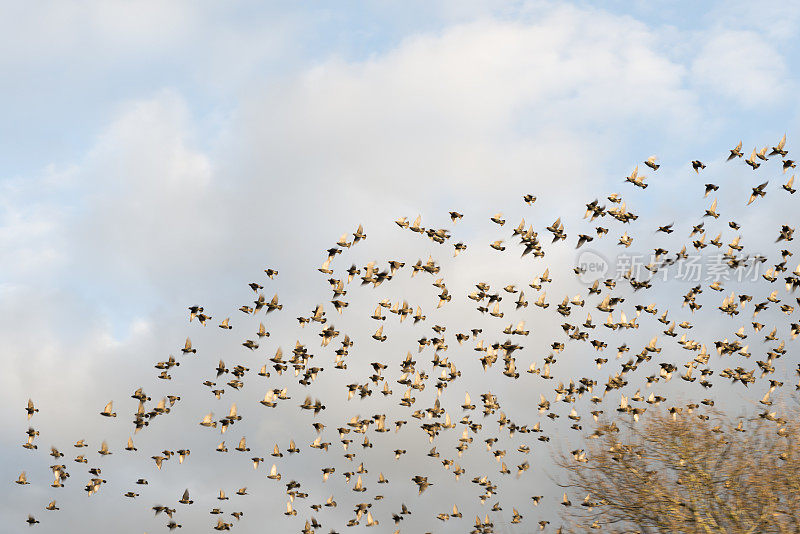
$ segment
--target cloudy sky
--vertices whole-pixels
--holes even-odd
[[[490,264],[491,215],[502,210],[515,225],[522,216],[540,232],[558,216],[581,216],[585,202],[622,189],[621,179],[646,157],[657,153],[663,167],[651,190],[626,192],[637,199],[636,210],[663,224],[682,221],[708,204],[700,192],[691,204],[682,198],[689,184],[701,188],[686,162],[702,158],[719,184],[751,172],[743,165],[721,169],[727,150],[743,139],[744,150],[774,144],[786,133],[791,147],[798,120],[798,6],[761,8],[746,2],[660,2],[381,2],[377,3],[139,2],[83,1],[4,5],[0,10],[0,111],[0,303],[3,370],[0,376],[1,451],[0,532],[18,532],[28,510],[42,517],[41,532],[59,532],[42,507],[53,495],[45,452],[51,443],[65,450],[81,436],[123,444],[130,429],[95,417],[110,398],[127,414],[136,407],[129,395],[140,385],[155,396],[182,390],[187,433],[208,410],[226,411],[231,399],[216,400],[201,386],[220,357],[260,367],[241,347],[187,322],[187,305],[203,304],[216,318],[241,319],[236,309],[254,298],[245,283],[258,280],[285,302],[284,318],[275,317],[268,350],[294,346],[296,318],[329,298],[328,285],[316,269],[339,236],[363,223],[369,238],[338,265],[396,258],[410,263],[442,250],[427,241],[400,233],[392,221],[402,215],[438,227],[449,225],[448,209],[467,213],[460,241],[480,243],[469,266],[453,273],[451,292],[463,294],[482,276],[512,274],[532,280],[547,264]],[[237,488],[236,467],[214,467],[219,458],[199,452],[219,436],[210,435],[208,443],[195,445],[198,468],[163,474],[162,487],[132,504],[115,497],[133,488],[127,480],[113,485],[103,505],[88,505],[80,490],[85,476],[76,466],[62,505],[62,526],[98,525],[105,532],[124,516],[124,532],[159,531],[166,521],[152,519],[147,509],[161,499],[172,503],[192,481],[203,506],[212,502],[220,478],[231,493]],[[167,388],[154,379],[152,364],[179,350],[188,333],[206,360]],[[271,420],[247,423],[252,441],[260,435],[262,449],[296,432],[288,412]],[[42,410],[34,419],[41,432],[39,463],[23,448],[27,397],[33,397]],[[196,438],[162,427],[164,445],[157,436],[141,437],[146,456]],[[137,474],[117,452],[106,464],[130,477],[159,478],[150,462]],[[335,323],[359,332],[376,327],[364,314]],[[333,383],[318,387],[332,405],[342,403],[344,389]],[[352,295],[353,306],[371,312],[378,294]],[[572,246],[553,254],[553,268],[574,260]],[[24,467],[39,487],[11,484]],[[280,512],[286,496],[273,486],[268,501]],[[419,290],[396,287],[379,298],[399,298]],[[533,212],[521,203],[525,192],[541,197]],[[329,517],[343,523],[352,515],[345,505]],[[204,515],[198,520],[183,516],[184,526],[212,524]],[[785,214],[793,208],[776,200],[770,213]],[[407,494],[416,498],[405,472],[397,469]],[[763,179],[782,180],[779,167],[770,167]],[[263,277],[267,266],[281,271],[274,283]],[[360,407],[362,417],[389,409]],[[318,351],[318,340],[306,331],[309,346]],[[381,513],[382,527],[391,524],[390,512]],[[523,391],[508,394],[524,406]],[[412,344],[422,330],[407,333]],[[473,398],[483,391],[477,378]],[[315,435],[303,424],[304,439]]]

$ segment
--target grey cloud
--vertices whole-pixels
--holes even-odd
[[[322,485],[311,426],[295,415],[305,393],[289,374],[264,380],[249,375],[243,392],[230,391],[218,402],[198,383],[211,377],[217,359],[249,365],[252,375],[280,344],[286,350],[299,338],[326,370],[307,393],[327,403],[326,417],[336,421],[387,411],[391,421],[409,415],[375,393],[366,401],[346,401],[344,384],[362,379],[371,360],[395,363],[385,373],[397,395],[397,362],[437,320],[448,325],[449,356],[465,374],[443,394],[442,403],[455,419],[466,388],[474,398],[491,389],[511,418],[532,424],[531,381],[543,392],[553,388],[524,373],[530,362],[540,362],[561,330],[553,314],[511,313],[502,320],[489,319],[459,302],[435,311],[434,277],[409,275],[407,266],[392,282],[375,289],[350,287],[348,313],[338,317],[327,302],[328,284],[316,270],[339,235],[363,222],[369,238],[333,261],[338,274],[351,263],[400,258],[409,264],[433,254],[456,301],[482,278],[497,288],[512,282],[527,284],[547,266],[560,278],[547,293],[551,303],[582,290],[569,271],[584,201],[622,188],[620,170],[642,159],[640,133],[668,141],[658,150],[685,149],[680,134],[702,122],[703,112],[686,80],[688,69],[659,52],[648,28],[632,19],[564,8],[535,24],[488,21],[463,24],[434,35],[414,35],[386,54],[356,62],[336,58],[248,90],[211,143],[199,139],[200,121],[178,89],[126,104],[84,157],[67,169],[11,184],[1,237],[10,275],[3,287],[2,330],[10,373],[3,373],[2,415],[20,431],[1,441],[10,461],[1,464],[7,480],[32,459],[19,448],[25,423],[21,407],[30,394],[43,409],[34,421],[42,428],[41,448],[86,436],[93,446],[106,437],[116,453],[103,462],[112,483],[86,505],[77,480],[71,480],[62,511],[63,525],[78,529],[82,509],[107,510],[96,518],[101,528],[112,528],[114,517],[126,518],[128,531],[137,532],[152,503],[174,503],[187,484],[203,513],[179,515],[189,531],[211,523],[204,515],[220,486],[230,493],[243,484],[252,488],[239,532],[260,528],[263,501],[277,513],[283,506],[282,486],[264,480],[264,468],[239,475],[241,455],[213,453],[219,435],[196,424],[210,410],[221,416],[235,399],[247,417],[224,435],[229,447],[243,434],[264,458],[276,441],[283,449],[292,435],[304,450],[299,457],[280,461],[285,478],[302,480],[318,503],[332,493],[341,501],[334,517],[344,520],[356,498],[340,475],[355,465],[336,458],[337,478]],[[469,519],[477,509],[472,473],[490,472],[501,485],[506,512],[516,504],[529,518],[543,513],[525,500],[548,475],[546,452],[532,453],[533,474],[518,481],[497,474],[494,461],[478,455],[479,435],[462,461],[468,472],[457,485],[446,471],[430,476],[435,485],[419,499],[409,477],[434,464],[424,454],[430,446],[418,429],[403,434],[374,437],[375,448],[364,452],[371,487],[391,445],[409,449],[409,464],[390,461],[385,472],[392,481],[385,501],[374,505],[383,528],[401,496],[418,510],[403,526],[421,529],[432,513],[450,509],[450,490]],[[122,421],[136,405],[128,396],[140,384],[155,398],[177,391],[184,397],[171,416],[136,436],[137,446],[149,453],[190,443],[194,453],[183,470],[171,464],[158,474],[149,459],[129,460],[120,449],[131,429]],[[520,382],[499,376],[497,365],[485,374],[468,343],[459,348],[451,336],[464,325],[484,325],[486,333],[525,316],[533,333],[519,359]],[[538,230],[564,214],[570,241],[549,249],[545,260],[509,260],[487,247],[523,217]],[[329,348],[321,349],[314,328],[297,329],[295,316],[304,315],[324,301],[330,322],[357,339],[347,372],[334,374]],[[676,212],[648,194],[678,195],[689,179],[661,169],[646,193],[623,191],[644,227]],[[235,310],[255,297],[244,283],[263,281],[268,298],[276,291],[287,307],[264,321],[273,334],[252,354],[237,343],[255,332],[258,321]],[[363,313],[384,297],[421,305],[430,318],[418,326],[387,321],[388,342],[382,346],[368,337],[378,327]],[[448,208],[468,214],[452,231],[470,247],[455,260],[450,249],[398,229],[392,220],[423,214],[423,225],[448,226]],[[155,382],[151,365],[177,351],[188,333],[200,351],[197,360],[184,357],[172,383]],[[561,356],[554,372],[561,380],[579,373],[605,380],[606,370],[595,373],[587,350],[579,357]],[[272,412],[255,403],[271,384],[293,385],[293,400]],[[29,492],[4,491],[4,516],[44,499],[37,486]],[[186,324],[186,305],[203,304],[215,317],[207,328]],[[118,501],[139,473],[147,473],[153,484],[133,503]],[[113,397],[121,421],[98,423],[97,412]],[[705,200],[680,205],[680,217],[695,216]],[[505,437],[498,447],[509,448],[509,466],[524,459]],[[495,211],[504,211],[509,222],[500,230],[487,220]],[[43,464],[30,470],[40,488],[49,474]],[[228,314],[235,329],[227,335],[214,325]],[[765,198],[780,211],[788,206],[778,191]],[[541,196],[533,209],[521,204],[524,192]],[[563,423],[547,426],[555,440],[567,432]],[[436,438],[450,454],[457,435]],[[275,283],[264,279],[266,266],[281,270]],[[636,343],[649,341],[649,332],[632,333]],[[338,448],[334,427],[322,434]],[[482,421],[486,430],[495,429],[495,415]],[[209,465],[235,466],[236,471],[218,472]],[[162,518],[145,523],[146,528],[162,528]],[[431,386],[417,396],[432,400]],[[598,248],[609,255],[615,241]],[[431,357],[428,351],[415,356],[421,362]]]

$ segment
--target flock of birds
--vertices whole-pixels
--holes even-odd
[[[711,245],[721,250],[729,271],[770,261],[766,256],[746,254],[738,236],[726,245],[720,235],[707,241],[707,225],[722,216],[716,198],[701,215],[680,252],[656,248],[647,279],[635,277],[632,270],[619,279],[596,280],[580,294],[550,303],[546,294],[552,273],[546,267],[530,284],[495,287],[478,280],[468,295],[451,294],[434,258],[414,263],[398,260],[334,270],[336,258],[368,238],[362,226],[333,244],[318,272],[329,278],[331,297],[298,320],[299,325],[318,329],[324,364],[313,365],[310,349],[298,341],[289,351],[273,347],[266,355],[260,349],[270,335],[262,318],[252,335],[238,341],[253,353],[247,362],[228,367],[221,359],[212,370],[216,377],[199,384],[218,399],[249,384],[264,391],[262,417],[271,418],[277,406],[292,406],[311,415],[317,438],[309,444],[291,440],[283,451],[277,443],[271,450],[251,450],[245,437],[233,440],[243,468],[259,470],[276,485],[285,485],[284,515],[296,518],[300,531],[307,534],[323,528],[326,510],[337,506],[337,495],[312,501],[302,483],[283,471],[280,459],[316,448],[325,459],[342,454],[352,469],[339,474],[331,461],[320,470],[323,482],[339,476],[359,498],[346,525],[328,525],[331,533],[344,526],[401,525],[415,506],[393,502],[394,512],[381,517],[371,506],[384,498],[379,490],[390,482],[378,466],[363,463],[359,449],[371,448],[377,433],[418,433],[433,446],[426,455],[455,477],[472,481],[484,511],[469,520],[456,503],[450,503],[430,521],[463,521],[463,529],[476,533],[490,533],[503,508],[496,496],[504,476],[524,477],[532,465],[526,458],[534,447],[548,447],[547,426],[563,415],[570,420],[570,429],[581,431],[586,420],[598,423],[588,439],[619,430],[603,416],[615,413],[638,420],[648,408],[666,404],[667,398],[659,394],[607,395],[626,386],[633,371],[657,358],[642,385],[647,388],[676,376],[704,392],[713,386],[712,376],[746,386],[759,382],[765,386],[761,417],[773,422],[779,435],[785,422],[772,407],[771,395],[784,384],[776,376],[776,361],[786,354],[785,343],[800,334],[795,309],[800,303],[770,287],[778,281],[788,295],[800,286],[800,265],[792,271],[787,265],[793,253],[787,249],[761,276],[768,289],[762,294],[729,293],[715,309],[731,318],[750,312],[753,317],[708,350],[706,343],[691,338],[693,325],[687,318],[676,324],[664,306],[637,304],[625,314],[623,286],[628,282],[635,292],[653,287],[655,272],[686,260],[692,247],[697,252]],[[450,356],[449,347],[470,347],[486,372],[497,364],[506,378],[521,378],[517,360],[530,333],[523,320],[506,325],[502,317],[522,314],[539,320],[537,314],[558,314],[564,332],[538,332],[534,335],[555,337],[545,358],[523,370],[543,389],[526,414],[537,421],[512,420],[502,408],[501,395],[485,392],[475,399],[465,392],[458,415],[441,406],[447,390],[460,378],[463,355]],[[89,497],[101,491],[107,482],[101,474],[103,458],[111,453],[136,454],[133,435],[149,427],[155,419],[179,412],[180,392],[154,400],[140,387],[130,395],[139,405],[131,416],[133,434],[119,451],[102,441],[94,454],[85,439],[77,440],[69,457],[55,446],[50,448],[53,494],[57,494],[73,472],[89,469],[83,489]],[[325,373],[346,369],[360,346],[374,358],[362,380],[347,385],[346,398],[367,403],[374,394],[397,401],[393,412],[340,420],[326,419],[324,402],[298,393],[285,380],[293,375],[302,391]],[[436,290],[429,309],[401,300],[381,299],[363,320],[374,321],[372,339],[358,339],[336,329],[329,313],[360,313],[349,307],[347,295],[359,286],[377,288],[403,274],[430,278]],[[611,230],[598,223],[612,218],[626,227],[638,219],[619,194],[611,194],[607,205],[597,200],[585,204],[585,215],[595,232],[572,236],[578,248],[608,235]],[[522,256],[545,257],[544,231],[554,246],[570,237],[561,218],[539,231],[522,221],[510,234]],[[591,347],[597,369],[612,369],[605,384],[585,375],[554,382],[557,360],[571,347]],[[482,315],[492,317],[498,328],[450,328],[434,323],[436,312],[454,299],[468,298]],[[398,322],[431,327],[430,334],[420,338],[402,359],[380,349],[387,338],[384,325],[393,314]],[[184,360],[195,359],[210,368],[215,364],[187,337],[179,355],[156,363],[157,379],[170,380]],[[777,155],[784,173],[796,166],[787,156],[785,137],[769,152],[755,149],[745,160],[740,142],[730,153],[729,160],[743,159],[753,170]],[[268,299],[261,281],[248,283],[256,298],[238,308],[247,318],[279,313],[284,307],[277,294]],[[168,502],[156,504],[151,510],[164,516],[167,529],[181,528],[180,518],[194,508],[192,487]],[[245,486],[230,496],[220,490],[211,525],[215,530],[232,530],[244,513],[222,509],[249,494]],[[224,435],[242,419],[235,402],[222,418],[210,412],[196,421],[208,432],[220,432],[219,454],[229,452]],[[497,467],[496,472],[467,472],[459,459],[478,441]],[[216,321],[202,305],[188,307],[190,324],[213,325],[232,336],[242,330],[230,316]],[[608,342],[641,327],[662,329],[669,347],[655,333],[645,346],[608,348]],[[412,223],[405,217],[396,220],[398,227],[446,246],[451,239],[451,229],[423,227],[419,216]],[[667,408],[673,417],[706,417],[702,407],[715,405],[712,397]],[[190,449],[159,451],[151,457],[159,473],[164,463],[190,461]],[[391,484],[407,484],[421,496],[432,484],[418,462],[419,472]],[[683,295],[681,305],[693,314],[704,306],[697,298],[706,290],[701,282]],[[780,310],[787,324],[759,324],[759,314],[770,307]],[[782,247],[793,240],[794,227],[782,223],[771,236]],[[761,336],[764,344],[756,352],[755,367],[746,364],[752,355],[744,340]],[[649,185],[637,167],[624,181],[644,190]],[[39,429],[29,426],[23,447],[36,452]],[[768,181],[753,187],[747,206],[766,196]],[[709,361],[714,353],[736,362],[721,370],[713,369]],[[518,447],[511,451],[497,448],[500,433],[513,437]],[[440,450],[441,434],[458,436],[456,447]],[[416,402],[426,385],[436,389],[429,405]],[[517,524],[533,510],[511,509],[510,523]],[[508,237],[488,244],[500,253],[512,248]],[[106,418],[117,418],[112,399],[98,414]],[[582,448],[571,451],[576,463],[592,462]],[[775,194],[795,194],[792,175]],[[685,229],[670,223],[651,230],[666,234]],[[39,408],[29,399],[25,410],[32,425]],[[591,410],[579,410],[575,400],[590,395]],[[385,450],[387,461],[403,457],[406,449]],[[581,506],[597,506],[602,496],[587,495]],[[678,346],[686,352],[682,362],[669,361],[659,353],[681,356]],[[628,248],[634,238],[626,232],[619,238],[618,245]],[[455,257],[468,249],[464,242],[451,243]],[[654,173],[660,168],[655,156],[643,162]],[[506,220],[498,212],[489,222],[504,228]],[[696,159],[690,169],[699,175],[707,166]],[[725,293],[725,282],[717,281],[706,288]],[[542,495],[528,495],[532,507],[546,501]],[[703,187],[706,198],[720,187],[710,182]],[[590,312],[594,310],[607,316],[605,322],[594,322]],[[448,214],[455,225],[466,216],[454,210]],[[278,270],[267,268],[265,284],[279,275]],[[549,529],[550,520],[536,518],[539,530]],[[15,482],[21,486],[30,484],[24,470]],[[144,488],[153,481],[140,478],[131,487]],[[137,499],[142,489],[131,489],[123,497]],[[27,524],[36,525],[42,514],[28,515]],[[537,197],[525,194],[523,201],[533,207]],[[58,512],[55,499],[42,508]],[[727,226],[736,232],[741,226],[731,219]],[[559,504],[573,506],[566,492]],[[643,319],[656,316],[663,328]],[[430,367],[421,359],[424,352],[430,353]],[[581,276],[580,266],[565,275]],[[608,363],[610,351],[620,362]]]

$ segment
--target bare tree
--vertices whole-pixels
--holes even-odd
[[[564,531],[580,532],[651,533],[800,533],[800,455],[798,451],[798,409],[791,409],[791,416],[780,417],[769,409],[735,424],[716,413],[710,417],[686,409],[682,415],[652,409],[636,423],[624,415],[614,420],[602,422],[586,442],[585,448],[557,454],[556,461],[564,470],[568,495],[563,503]]]

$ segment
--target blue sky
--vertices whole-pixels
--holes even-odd
[[[355,263],[398,255],[426,257],[438,248],[396,236],[395,218],[420,214],[432,225],[448,225],[447,210],[466,211],[462,239],[491,242],[488,216],[504,210],[510,221],[523,217],[540,229],[561,215],[579,226],[583,203],[624,188],[621,180],[653,153],[663,165],[647,191],[623,191],[645,223],[691,222],[711,202],[695,192],[706,179],[725,185],[719,195],[723,212],[751,188],[752,173],[744,164],[724,166],[727,150],[743,139],[745,151],[776,143],[785,132],[791,148],[798,130],[798,4],[766,8],[745,2],[379,2],[375,3],[153,2],[87,2],[4,5],[0,10],[0,113],[0,330],[8,366],[0,376],[0,415],[21,429],[26,425],[21,407],[30,395],[43,405],[40,424],[54,428],[47,438],[65,444],[76,428],[91,430],[97,406],[134,383],[152,383],[149,365],[180,346],[187,333],[185,307],[198,302],[232,317],[250,291],[244,285],[275,265],[282,273],[274,287],[290,303],[278,326],[293,327],[294,317],[312,310],[326,284],[309,284],[331,243],[363,222],[370,236],[368,251],[353,251]],[[750,211],[741,216],[755,242],[795,209],[777,192],[763,200],[770,216]],[[491,266],[487,250],[473,251],[479,275],[534,278],[530,264]],[[0,436],[2,476],[12,478],[23,460],[20,433]],[[772,160],[759,173],[772,187],[785,178]],[[30,502],[5,487],[2,511]],[[574,260],[571,247],[550,256],[553,270]],[[516,204],[525,192],[541,195],[534,213]],[[207,398],[187,401],[187,419],[207,410]],[[686,165],[697,157],[710,165],[699,178]],[[466,289],[477,275],[471,271],[453,278]],[[108,434],[126,439],[125,429]]]

